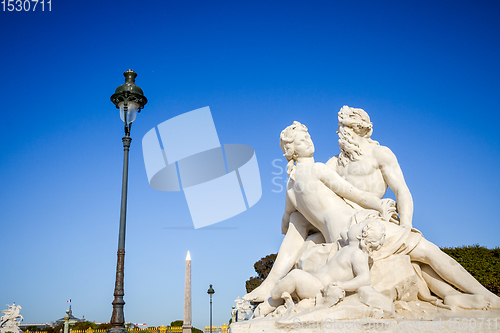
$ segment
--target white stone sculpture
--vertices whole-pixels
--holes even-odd
[[[4,333],[9,332],[18,333],[23,332],[19,328],[19,321],[16,319],[20,319],[22,322],[24,318],[20,314],[21,306],[19,305],[16,306],[14,302],[12,305],[7,305],[9,309],[1,311],[4,315],[0,319],[0,333]]]
[[[239,297],[235,300],[236,305],[235,308],[235,321],[237,322],[247,320],[251,318],[253,314],[253,308],[250,302],[244,300]]]
[[[313,162],[314,146],[306,127],[296,121],[280,134],[280,145],[288,162],[289,181],[287,187],[285,209],[282,221],[282,232],[285,236],[273,267],[267,279],[256,289],[243,297],[246,301],[263,302],[255,311],[256,317],[267,315],[266,320],[274,318],[282,323],[300,316],[317,320],[327,318],[350,319],[366,317],[386,318],[393,316],[407,318],[419,314],[420,318],[431,319],[442,315],[431,311],[456,311],[460,309],[500,309],[500,298],[488,291],[454,260],[422,236],[420,232],[412,227],[413,201],[397,159],[390,149],[371,139],[373,127],[365,110],[344,106],[338,114],[339,123],[337,131],[341,153],[324,164]],[[358,233],[357,227],[349,231],[350,237],[345,234],[348,225],[365,224],[377,216],[386,231],[383,246],[370,254],[371,268],[367,278],[362,269],[343,276],[339,263],[352,267],[359,265],[365,267],[363,256],[354,254],[364,253],[353,235]],[[397,203],[383,197],[388,187],[395,193]],[[425,301],[432,308],[420,311],[419,301]],[[339,290],[348,292],[343,302]],[[344,258],[350,250],[354,257]],[[238,333],[239,325],[232,330]],[[337,281],[337,288],[330,284]],[[294,266],[301,269],[291,271]]]

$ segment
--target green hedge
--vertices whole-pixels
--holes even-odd
[[[485,247],[477,245],[449,248],[440,248],[443,251],[454,259],[460,264],[483,285],[489,290],[500,297],[500,248],[489,249]]]

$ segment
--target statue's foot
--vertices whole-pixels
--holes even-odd
[[[444,302],[447,305],[451,306],[455,306],[466,309],[474,309],[485,310],[489,309],[491,305],[489,301],[487,301],[484,297],[480,295],[462,294],[456,294],[454,295],[450,295],[445,297]]]
[[[500,297],[497,296],[492,293],[490,295],[486,296],[483,295],[490,305],[489,309],[491,309],[500,310]]]
[[[273,300],[272,298],[269,298],[265,300],[265,301],[258,305],[256,309],[254,310],[254,314],[255,318],[263,317],[276,310],[277,307],[282,304],[282,302]]]
[[[243,295],[243,300],[251,302],[255,302],[257,303],[266,301],[270,296],[270,288],[267,288],[265,284],[263,282],[263,284],[249,293],[244,296]]]

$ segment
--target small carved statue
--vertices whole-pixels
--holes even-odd
[[[9,309],[1,311],[4,315],[0,319],[0,332],[2,333],[10,331],[15,333],[17,332],[21,332],[19,328],[19,321],[16,319],[20,319],[22,322],[24,318],[20,314],[21,306],[19,305],[16,306],[14,302],[12,305],[7,305]]]

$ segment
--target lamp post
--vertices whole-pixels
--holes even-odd
[[[215,292],[213,288],[211,283],[210,286],[207,292],[210,296],[210,332],[212,333],[212,296]]]
[[[64,333],[69,333],[69,323],[70,317],[69,312],[70,314],[70,310],[66,310],[66,316],[64,318],[65,322],[64,320]]]
[[[120,219],[116,274],[112,315],[110,321],[112,328],[107,332],[116,333],[126,333],[124,326],[125,322],[123,308],[125,303],[123,299],[124,293],[124,267],[125,245],[126,217],[127,196],[128,174],[129,149],[131,141],[130,134],[131,126],[137,115],[147,102],[147,100],[143,93],[142,89],[135,85],[135,79],[137,75],[134,71],[129,69],[123,74],[125,77],[125,83],[119,86],[111,97],[111,100],[120,111],[120,117],[125,124],[125,135],[122,139],[124,150],[123,172]]]

